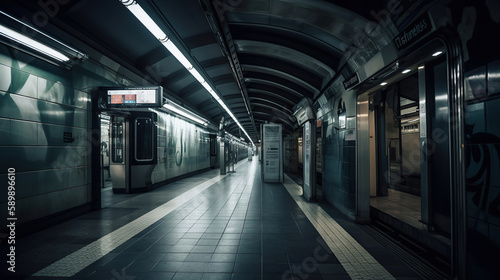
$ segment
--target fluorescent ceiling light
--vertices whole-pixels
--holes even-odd
[[[442,51],[438,51],[433,54],[431,55],[435,57],[441,55],[442,53]]]
[[[247,133],[230,110],[225,104],[220,97],[198,71],[194,67],[190,62],[154,21],[142,8],[135,0],[120,0],[123,5],[155,36],[163,45],[193,76],[211,95],[238,125],[248,138],[253,146],[253,142]],[[176,112],[174,107],[168,106],[170,110]],[[186,117],[183,113],[178,113]]]
[[[206,82],[199,72],[193,67],[193,69],[192,67],[190,71],[189,69],[189,71],[195,78],[198,82],[202,84]]]
[[[387,85],[387,82],[383,82],[379,85],[383,86]]]
[[[166,39],[168,40],[162,42],[162,43],[171,53],[187,70],[191,70],[193,67],[193,66],[189,61],[175,45],[170,39]]]
[[[125,6],[129,9],[129,10],[158,40],[164,40],[168,37],[166,35],[158,25],[151,18],[138,4],[133,3]]]
[[[38,52],[46,55],[58,61],[65,62],[71,60],[67,56],[56,50],[52,48],[38,42],[34,40],[27,36],[13,30],[2,25],[0,25],[0,35],[1,35],[19,44],[23,45],[32,49]]]
[[[187,112],[182,109],[178,108],[175,106],[169,103],[166,103],[162,106],[166,109],[183,116],[202,125],[206,126],[208,125],[207,121],[203,120],[202,118],[198,117],[191,113]]]
[[[404,74],[409,73],[411,70],[412,69],[406,69],[401,72]]]
[[[420,70],[425,68],[425,66],[421,65],[423,66],[419,66],[418,69]]]

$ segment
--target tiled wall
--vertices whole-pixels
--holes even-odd
[[[492,279],[494,275],[500,275],[500,150],[500,60],[472,70],[465,73],[466,99],[466,129],[465,133],[466,143],[466,191],[468,272],[470,278]]]
[[[17,224],[23,224],[91,202],[91,96],[86,90],[98,85],[107,84],[87,77],[83,74],[86,70],[78,66],[70,70],[60,68],[0,45],[0,186],[1,190],[0,195],[0,219],[5,220],[7,213],[7,168],[16,168],[16,210]],[[63,141],[65,133],[74,139],[71,143]],[[0,229],[4,229],[7,225],[4,223]]]

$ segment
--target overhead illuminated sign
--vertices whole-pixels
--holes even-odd
[[[162,87],[142,87],[138,88],[106,88],[107,100],[107,107],[162,107]]]
[[[428,13],[425,13],[410,24],[403,30],[394,38],[394,42],[398,50],[401,50],[409,46],[418,41],[424,37],[428,34],[432,32],[433,28],[432,22],[430,17]]]
[[[359,84],[360,82],[359,78],[357,74],[358,73],[354,73],[354,75],[353,75],[347,79],[343,82],[344,88],[347,89],[354,86]]]

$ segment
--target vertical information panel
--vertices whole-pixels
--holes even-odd
[[[308,122],[304,123],[303,146],[303,184],[304,194],[306,198],[310,199],[312,194],[311,177],[310,179],[311,173],[311,136],[311,124],[308,120]]]
[[[279,183],[283,182],[283,171],[282,148],[282,128],[281,124],[263,124],[264,162],[263,160],[264,168],[264,182],[270,182]]]

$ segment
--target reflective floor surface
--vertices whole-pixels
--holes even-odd
[[[213,170],[178,181],[144,194],[137,194],[110,200],[111,205],[99,211],[86,214],[30,236],[18,240],[16,274],[7,273],[6,268],[0,272],[1,278],[18,279],[99,279],[114,280],[167,279],[195,280],[206,279],[368,279],[420,279],[419,275],[371,237],[358,225],[349,220],[332,207],[323,203],[308,203],[302,198],[300,186],[287,176],[283,184],[269,184],[262,181],[259,161],[255,158],[251,161],[242,160],[235,168],[236,172],[221,176],[218,170]]]

